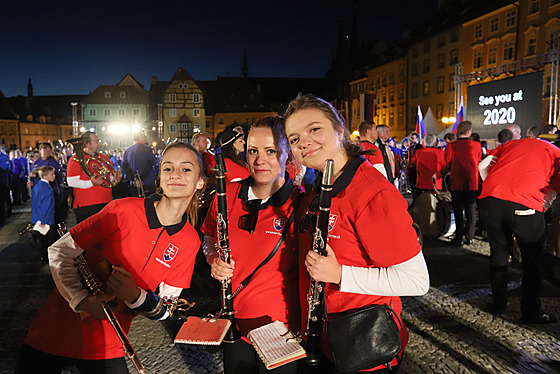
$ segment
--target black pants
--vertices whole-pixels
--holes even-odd
[[[297,374],[298,363],[297,361],[289,363],[272,370],[267,370],[261,359],[259,357],[252,345],[242,340],[240,340],[234,343],[223,343],[224,365],[224,374],[262,374],[266,373],[283,374]]]
[[[522,255],[523,274],[521,292],[521,310],[524,318],[530,318],[540,312],[540,291],[542,279],[538,266],[538,260],[543,250],[545,238],[545,226],[544,213],[537,211],[532,211],[527,207],[520,204],[490,197],[480,200],[481,216],[487,228],[491,251],[490,264],[490,271],[491,279],[498,279],[500,274],[507,270],[513,235],[517,239]],[[496,298],[504,298],[506,293],[507,280],[493,282],[492,287],[495,300],[498,304],[505,300],[496,300]]]
[[[74,211],[76,218],[76,223],[79,223],[102,210],[102,209],[108,204],[104,203],[102,204],[98,204],[87,206],[75,208]]]
[[[125,374],[129,373],[124,357],[120,358],[103,360],[81,360],[48,354],[33,348],[24,344],[18,356],[14,374],[27,374],[31,373],[54,374],[60,374],[66,364],[75,364],[81,374]]]
[[[462,240],[463,236],[467,239],[471,240],[473,239],[476,227],[476,201],[477,191],[466,190],[464,191],[452,191],[452,203],[455,219],[456,229],[455,240]],[[466,223],[464,219],[464,214],[466,214]]]

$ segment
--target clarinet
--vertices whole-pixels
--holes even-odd
[[[125,352],[132,362],[139,374],[145,374],[145,368],[139,359],[132,345],[110,306],[104,302],[101,306],[107,318],[122,344]],[[90,269],[84,256],[84,251],[74,258],[76,267],[83,282],[94,295],[99,295],[104,293],[100,283]],[[60,236],[64,236],[68,231],[63,221],[58,226],[57,230]]]
[[[223,154],[219,153],[214,156],[216,161],[215,174],[217,182],[216,188],[217,202],[217,231],[216,246],[221,260],[229,264],[231,257],[230,255],[228,225],[226,187],[225,174],[226,171]],[[231,278],[222,281],[221,290],[222,311],[219,313],[231,321],[231,325],[223,340],[225,343],[232,343],[240,339],[241,335],[236,325],[233,304],[233,299]]]
[[[321,364],[321,357],[319,353],[319,342],[320,316],[323,311],[324,293],[325,283],[310,278],[310,286],[308,294],[308,318],[306,330],[307,340],[305,348],[307,357],[302,360],[304,364],[313,366]],[[315,230],[313,237],[313,244],[312,249],[320,255],[327,256],[326,247],[332,194],[333,180],[333,170],[334,160],[328,159],[325,163],[321,188],[319,199],[319,210]]]

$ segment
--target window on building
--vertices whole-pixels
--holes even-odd
[[[106,99],[110,99],[112,97],[112,93],[110,91],[106,91],[104,92],[104,96]]]
[[[193,103],[200,103],[200,94],[193,94]]]
[[[439,121],[443,116],[443,104],[437,104],[436,107],[436,117]]]
[[[428,58],[423,60],[423,73],[425,74],[430,72],[430,59]]]
[[[176,133],[177,131],[177,125],[175,124],[169,124],[169,132],[172,133]]]
[[[540,0],[531,0],[529,7],[529,14],[532,14],[536,13],[540,11]]]
[[[196,117],[200,117],[200,109],[193,109],[193,116]]]
[[[189,123],[179,123],[179,128],[181,132],[185,132],[189,130]]]
[[[96,116],[96,109],[89,109],[89,116],[94,117]]]
[[[454,84],[455,74],[453,73],[449,75],[449,91],[454,91],[455,89],[455,82]]]
[[[125,116],[125,109],[118,109],[118,115],[121,116]]]
[[[418,83],[413,83],[411,87],[411,98],[417,98],[418,96]]]
[[[398,74],[399,78],[403,77],[404,75],[404,67],[405,66],[401,65],[399,67],[399,72]]]
[[[393,102],[394,100],[394,89],[392,86],[389,90],[389,102]]]
[[[490,20],[490,33],[494,33],[498,31],[499,27],[499,17],[495,17]]]
[[[140,114],[140,109],[136,109],[138,108],[134,109],[133,110],[133,115],[135,116],[139,116]]]
[[[459,41],[459,31],[457,30],[453,30],[450,35],[450,43],[456,42]]]
[[[506,13],[506,27],[510,27],[515,25],[516,24],[517,16],[517,11],[518,10],[515,9],[511,10]]]
[[[423,52],[425,53],[429,53],[430,51],[430,41],[426,41],[423,46]]]
[[[505,43],[504,48],[503,61],[512,60],[514,56],[514,42],[507,42],[508,43]]]
[[[170,108],[169,111],[169,116],[172,118],[177,117],[177,112],[176,108]]]
[[[111,109],[104,109],[104,116],[111,116]]]
[[[497,46],[493,46],[489,48],[488,53],[488,63],[489,65],[494,64],[497,62]]]
[[[413,63],[411,66],[411,76],[415,77],[416,76],[418,75],[418,63]]]
[[[418,47],[414,47],[413,49],[412,47],[412,57],[418,57]]]
[[[439,54],[437,60],[437,68],[440,69],[445,67],[445,54],[443,53],[441,54]]]
[[[527,51],[527,56],[531,56],[536,54],[536,38],[531,38],[528,40]]]
[[[480,24],[475,25],[474,30],[474,38],[477,39],[482,38],[483,31],[483,27],[482,23],[478,23]]]
[[[394,82],[394,70],[391,69],[389,73],[389,80],[390,82]]]
[[[454,65],[454,64],[458,63],[458,49],[452,49],[450,52],[450,65]]]
[[[437,78],[437,85],[436,90],[437,88],[437,93],[443,93],[444,91],[444,76],[441,76]]]
[[[423,96],[429,96],[430,90],[430,81],[427,80],[423,82]]]
[[[188,89],[188,84],[184,83],[179,83],[178,86],[179,89]]]
[[[438,47],[440,47],[440,48],[445,46],[446,42],[446,37],[445,35],[441,35],[440,37],[439,35],[438,42]]]
[[[126,98],[127,97],[126,92],[127,91],[120,91],[119,93],[119,97],[122,99]]]
[[[481,67],[482,65],[482,60],[483,56],[482,51],[479,50],[474,52],[473,63],[473,68],[477,69]]]
[[[385,89],[381,90],[381,103],[386,103],[386,98]]]
[[[218,122],[218,124],[224,124],[224,119],[222,118],[220,118]]]
[[[169,102],[174,103],[177,101],[177,97],[175,93],[171,93],[170,95],[169,93]]]
[[[398,89],[398,100],[403,100],[404,98],[404,87],[402,86],[401,85]]]

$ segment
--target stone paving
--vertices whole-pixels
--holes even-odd
[[[410,340],[399,373],[560,373],[560,323],[548,325],[527,325],[520,322],[519,304],[520,266],[513,262],[510,267],[509,300],[507,312],[499,318],[483,311],[484,307],[491,299],[487,276],[489,250],[488,243],[478,239],[472,245],[463,248],[453,247],[442,241],[425,241],[424,252],[431,273],[431,288],[427,295],[420,297],[403,297],[403,317],[410,334]],[[27,225],[30,215],[28,205],[15,211],[9,222],[0,228],[0,321],[2,328],[0,343],[0,373],[12,373],[15,361],[25,330],[33,319],[36,312],[51,292],[53,285],[48,266],[40,261],[39,256],[26,237],[20,237],[16,232]],[[129,337],[148,373],[221,373],[223,369],[220,348],[173,344],[173,338],[180,326],[178,321],[155,322],[139,317],[134,320]],[[207,267],[200,260],[190,290],[184,291],[183,296],[196,303],[192,314],[203,315],[218,308],[219,304],[218,296],[219,284],[207,276]],[[545,282],[542,297],[543,309],[560,316],[559,288]],[[73,216],[70,212],[68,227],[72,226]],[[73,368],[68,368],[64,373],[74,373]],[[130,373],[136,372],[130,367]]]

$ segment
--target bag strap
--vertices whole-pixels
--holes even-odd
[[[242,289],[246,287],[257,271],[267,263],[276,253],[286,237],[293,222],[295,217],[295,214],[298,209],[303,195],[301,193],[297,200],[293,210],[290,216],[286,225],[283,230],[282,234],[275,246],[268,256],[260,263],[254,271],[243,280],[238,288],[233,292],[232,297],[235,297]]]

